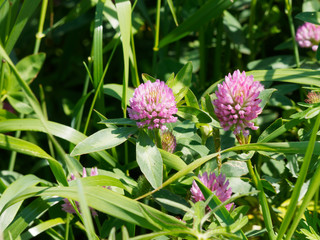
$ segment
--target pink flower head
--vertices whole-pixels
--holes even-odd
[[[261,101],[258,97],[260,93],[264,88],[260,82],[255,81],[252,75],[247,77],[245,72],[240,73],[240,70],[235,70],[232,76],[229,72],[229,75],[225,77],[225,81],[221,84],[218,84],[218,90],[214,93],[216,93],[217,99],[212,102],[215,106],[215,113],[219,120],[222,127],[226,130],[231,129],[236,136],[240,135],[242,133],[245,137],[249,135],[249,130],[245,130],[250,127],[253,131],[259,128],[250,121],[256,118],[262,111],[261,107],[258,106]]]
[[[66,212],[74,214],[76,211],[73,207],[70,202],[67,198],[63,199],[64,203],[63,205],[62,203],[62,210]],[[94,176],[98,175],[98,171],[97,167],[95,167],[91,169],[91,171],[90,176]],[[98,216],[98,215],[96,211],[90,207],[92,216]],[[79,202],[75,201],[74,201],[75,204],[78,209],[79,213],[80,211],[80,207]],[[82,177],[87,177],[86,169],[84,168],[83,167],[83,172]],[[71,181],[76,179],[74,175],[72,173],[70,179],[67,180],[70,181]]]
[[[162,149],[163,149],[171,153],[173,153],[175,149],[177,144],[176,143],[176,139],[172,132],[168,130],[166,130],[161,132],[161,143]]]
[[[223,202],[227,200],[231,197],[232,191],[233,190],[229,187],[228,189],[229,184],[229,180],[225,181],[226,179],[225,175],[220,174],[217,178],[214,172],[208,176],[207,172],[204,172],[202,176],[198,176],[201,182],[208,188],[218,197],[221,202]],[[192,195],[192,200],[195,202],[201,201],[205,201],[205,199],[200,189],[195,181],[194,180],[191,188],[190,191]],[[230,204],[225,205],[226,209],[229,211],[233,205],[233,203],[228,203]]]
[[[316,92],[309,92],[307,95],[307,99],[305,99],[305,102],[310,104],[319,103],[320,103],[320,94]]]
[[[157,128],[162,130],[166,130],[168,128],[163,124],[176,122],[177,118],[172,115],[177,113],[177,109],[175,99],[171,88],[169,88],[163,81],[157,80],[154,82],[148,81],[135,89],[133,96],[129,101],[131,108],[128,108],[129,117],[132,119],[137,121],[137,126],[140,128],[148,126],[148,129],[152,129]]]
[[[301,48],[312,48],[313,51],[317,51],[318,47],[318,45],[320,42],[320,26],[307,22],[306,23],[299,27],[298,28],[296,34],[296,40]]]

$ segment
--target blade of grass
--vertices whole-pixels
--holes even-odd
[[[129,63],[130,47],[131,25],[132,24],[131,19],[131,4],[129,0],[116,0],[116,7],[118,19],[120,27],[121,38],[123,50],[124,67],[123,86],[122,104],[121,104],[123,111],[123,115],[125,119],[126,117],[127,101],[127,92],[129,77]]]
[[[319,147],[315,148],[316,139],[318,130],[320,125],[320,115],[318,115],[316,119],[307,148],[305,152],[305,155],[301,169],[290,200],[290,203],[279,230],[277,239],[280,240],[284,235],[289,225],[293,219],[293,216],[296,210],[297,204],[302,186],[303,185],[306,178],[311,159],[315,149],[319,149]]]
[[[168,4],[172,15],[175,23],[177,27],[179,25],[177,19],[174,6],[172,0],[167,0],[167,2]]]
[[[76,180],[77,184],[77,188],[79,197],[79,201],[81,212],[81,216],[82,214],[84,224],[86,231],[87,236],[89,240],[93,240],[100,239],[96,236],[92,220],[91,215],[85,196],[84,190],[81,182],[80,179],[78,179]]]
[[[7,41],[5,44],[5,48],[6,52],[10,54],[13,48],[21,33],[27,22],[33,14],[34,12],[37,8],[41,0],[24,0],[23,4],[11,31]]]
[[[2,132],[19,131],[17,130],[26,131],[34,131],[47,132],[47,130],[42,125],[40,120],[36,119],[10,119],[12,120],[0,121],[0,131]],[[46,122],[49,133],[53,135],[66,140],[75,145],[87,138],[87,136],[76,130],[68,126],[63,125],[55,122],[47,121]],[[111,155],[106,152],[99,152],[91,154],[91,156],[98,160],[102,158],[109,164],[113,167],[115,167],[117,163],[115,159]]]
[[[38,198],[33,201],[28,205],[24,207],[21,211],[16,217],[14,221],[5,229],[4,234],[4,239],[9,239],[9,233],[11,234],[12,238],[12,239],[16,239],[34,220],[39,218],[40,217],[49,210],[50,207],[58,203],[60,199],[59,197],[55,199],[51,197],[44,197],[42,198]]]
[[[201,8],[190,17],[183,22],[175,29],[162,39],[159,44],[159,48],[161,48],[184,37],[193,31],[199,30],[200,27],[207,23],[214,18],[219,17],[222,12],[230,6],[232,5],[233,1],[229,0],[210,0],[203,4]]]

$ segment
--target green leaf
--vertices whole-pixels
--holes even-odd
[[[161,39],[159,44],[159,48],[163,47],[170,43],[174,42],[188,35],[190,32],[199,30],[201,26],[202,26],[210,21],[214,18],[216,18],[220,16],[224,10],[228,8],[234,1],[228,0],[210,0],[205,2],[199,10],[197,11],[190,17],[180,24],[180,26],[175,29],[162,39]]]
[[[15,94],[8,95],[7,98],[10,104],[14,109],[20,113],[28,115],[26,114],[29,114],[33,112],[33,111],[32,107],[27,103],[25,98],[24,98],[22,93],[13,93]]]
[[[121,101],[123,93],[123,86],[120,84],[106,84],[103,86],[103,90],[104,94],[111,96]],[[129,97],[130,99],[133,95],[134,91],[132,88],[127,88],[127,97],[128,95],[127,105],[129,105]]]
[[[136,146],[136,160],[142,172],[150,183],[153,188],[157,188],[157,187],[161,186],[163,178],[163,161],[160,153],[158,149],[153,142],[145,132],[142,129],[139,133],[138,140]]]
[[[30,83],[33,79],[37,77],[38,74],[41,69],[43,64],[46,57],[46,54],[44,53],[37,53],[39,54],[30,55],[26,57],[19,61],[16,67],[19,72],[22,79],[28,83]]]
[[[34,131],[47,132],[43,126],[41,121],[36,119],[11,119],[13,120],[0,121],[0,132],[21,131]],[[59,137],[68,141],[76,145],[87,138],[87,136],[68,126],[63,125],[55,122],[47,121],[46,120],[46,124],[49,132],[53,135]],[[97,159],[103,158],[106,161],[113,167],[116,165],[116,161],[111,155],[106,152],[99,152],[97,153],[91,153],[92,156]]]
[[[295,83],[303,85],[312,85],[320,87],[320,71],[318,70],[302,69],[278,69],[276,70],[261,70],[251,71],[247,72],[247,75],[253,75],[255,80],[258,81],[273,81],[286,82]]]
[[[269,100],[273,92],[278,91],[275,89],[269,88],[271,89],[266,89],[261,92],[260,93],[258,98],[262,100],[259,105],[262,108],[260,109],[264,109],[265,106]]]
[[[55,219],[50,219],[35,226],[29,229],[28,230],[28,231],[22,234],[21,237],[22,239],[27,240],[31,239],[48,230],[58,225],[65,224],[65,220],[61,218],[53,218]]]
[[[177,27],[178,25],[178,23],[177,18],[175,12],[175,10],[172,0],[167,0],[167,2],[168,4],[172,15],[175,23],[176,25]]]
[[[108,124],[121,125],[125,125],[136,126],[136,121],[126,118],[119,118],[115,119],[109,119],[101,121],[98,123]]]
[[[196,97],[193,92],[189,89],[188,88],[187,94],[186,92],[185,98],[187,106],[188,106],[192,107],[197,108],[199,109],[199,105]]]
[[[151,82],[155,82],[156,80],[157,79],[145,73],[142,73],[142,78],[144,82],[151,81]]]
[[[98,92],[101,89],[97,89],[99,85],[101,78],[103,74],[103,54],[102,47],[103,43],[102,40],[103,32],[102,19],[103,15],[102,14],[104,6],[104,3],[100,0],[99,0],[96,6],[95,19],[95,24],[93,40],[93,79],[94,87]]]
[[[30,142],[17,138],[8,135],[0,134],[0,148],[5,149],[9,151],[14,151],[31,156],[41,158],[50,159],[54,159],[49,155],[42,149],[36,145]]]
[[[185,66],[181,68],[181,69],[177,74],[175,78],[171,78],[171,79],[167,81],[167,85],[173,90],[173,93],[175,97],[175,100],[177,103],[186,95],[191,84],[192,76],[192,68],[193,70],[192,63],[190,62],[188,62]]]
[[[278,119],[273,123],[260,135],[258,139],[258,143],[263,143],[268,142],[273,139],[279,136],[285,132],[289,130],[297,125],[304,120],[302,119],[295,119],[291,120],[283,125],[282,124],[282,120],[280,119]]]
[[[225,177],[239,177],[245,175],[249,172],[247,166],[247,164],[243,161],[236,161],[230,160],[222,164],[221,168],[221,172],[227,176]]]
[[[159,150],[164,163],[167,166],[174,169],[178,171],[182,169],[186,166],[186,164],[181,158],[174,154],[173,154],[161,149],[157,149]]]
[[[123,49],[124,69],[123,83],[122,102],[122,108],[125,112],[126,111],[127,101],[127,92],[129,77],[129,57],[131,49],[130,45],[131,33],[131,2],[128,0],[116,0],[116,9],[119,23],[120,27],[121,39]]]
[[[60,198],[44,197],[46,198],[38,198],[33,201],[28,205],[24,207],[21,211],[16,217],[14,221],[5,229],[4,234],[4,239],[10,239],[9,234],[11,235],[12,239],[16,239],[34,220],[39,218],[52,206],[56,204],[60,201]],[[24,233],[23,236],[27,236],[27,233]]]
[[[302,12],[298,14],[294,17],[301,20],[305,22],[309,22],[315,24],[320,25],[320,13],[318,12]]]
[[[93,186],[88,187],[84,186],[83,188],[87,203],[90,207],[114,217],[143,227],[152,230],[161,230],[147,220],[141,210],[141,205],[151,215],[156,218],[159,219],[158,224],[162,229],[176,229],[181,228],[186,229],[185,224],[174,217],[166,214],[156,209],[144,204],[114,192],[105,188]],[[36,196],[57,196],[74,200],[79,201],[78,191],[76,187],[32,187],[24,190],[22,194],[11,201],[9,205],[21,200]]]
[[[93,134],[82,141],[76,145],[76,146],[73,150],[70,155],[73,156],[95,152],[111,148],[119,145],[124,142],[133,134],[137,131],[137,128],[131,128],[124,127],[120,128],[115,128],[117,129],[111,128],[103,129]]]
[[[195,123],[210,123],[212,122],[212,118],[205,112],[202,110],[192,107],[184,106],[180,106],[178,109],[177,115],[185,119],[193,121]]]
[[[11,30],[10,34],[5,46],[5,49],[8,54],[10,54],[13,48],[21,33],[27,22],[37,8],[40,2],[40,0],[25,0],[22,5],[21,9],[14,24],[12,29]]]

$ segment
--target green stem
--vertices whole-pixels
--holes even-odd
[[[153,71],[154,75],[156,73],[156,69],[157,55],[159,50],[158,45],[159,47],[159,39],[160,21],[160,16],[161,4],[161,0],[157,0],[157,7],[156,20],[155,37],[154,45],[153,50]]]
[[[300,67],[300,63],[298,47],[297,42],[295,40],[295,30],[293,22],[292,13],[292,4],[291,0],[286,0],[286,13],[288,17],[290,30],[293,44],[295,60],[296,62],[296,67],[298,68]]]
[[[261,207],[263,216],[265,223],[265,224],[269,237],[270,240],[275,240],[276,238],[273,228],[270,211],[268,204],[259,175],[258,175],[257,171],[255,172],[252,166],[251,160],[250,158],[247,162],[247,166],[249,171],[249,173],[252,179],[254,184],[259,191],[259,200]]]
[[[318,210],[319,194],[319,187],[315,193],[314,198],[314,204],[313,219],[313,226],[315,230],[317,228],[318,214]]]
[[[116,43],[114,47],[109,59],[107,63],[102,76],[99,83],[98,87],[96,89],[94,97],[92,102],[91,105],[88,115],[84,130],[84,132],[82,133],[86,134],[89,124],[93,110],[94,107],[99,94],[99,88],[100,90],[104,81],[103,80],[110,64],[112,58],[117,47],[118,43],[118,42]]]
[[[316,171],[311,180],[309,188],[297,213],[295,217],[292,218],[295,211],[298,200],[302,186],[305,180],[311,159],[314,149],[316,139],[318,130],[320,125],[320,113],[316,119],[311,135],[304,159],[297,182],[292,195],[291,200],[282,224],[279,231],[278,240],[282,238],[288,227],[291,221],[293,221],[289,230],[286,237],[289,240],[293,234],[305,210],[315,193],[319,189],[320,183],[320,166],[318,166]]]
[[[216,159],[217,157],[217,164],[219,173],[220,175],[220,171],[222,166],[221,155],[219,152],[221,151],[221,143],[220,132],[218,128],[213,128],[212,132],[212,136],[213,136],[215,152],[219,153],[217,156]]]
[[[36,35],[36,41],[34,50],[34,54],[38,53],[39,51],[41,40],[44,36],[45,36],[43,32],[43,27],[45,19],[47,9],[48,1],[49,0],[42,0],[42,4],[40,18],[38,29],[38,33]]]
[[[70,218],[71,214],[69,213],[67,213],[66,222],[66,223],[65,238],[63,239],[68,240],[69,236],[70,226]]]

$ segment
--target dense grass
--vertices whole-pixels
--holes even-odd
[[[299,47],[295,39],[296,29],[305,22],[320,24],[317,16],[320,6],[318,1],[197,0],[136,1],[122,0],[111,1],[93,0],[0,0],[0,174],[0,239],[253,239],[320,239],[320,222],[318,216],[319,166],[320,144],[319,140],[320,110],[319,102],[305,103],[309,92],[320,92],[319,51]],[[222,129],[213,104],[218,84],[237,69],[251,75],[265,87],[259,96],[262,113],[253,121],[259,129],[251,131],[245,145],[231,132]],[[177,121],[166,125],[175,138],[176,147],[173,153],[161,145],[161,131],[138,128],[135,121],[129,118],[128,109],[134,90],[148,81],[155,82],[156,78],[164,82],[172,89],[177,107]],[[232,197],[222,203],[217,193],[207,188],[200,177],[204,172],[225,175],[232,190]],[[193,202],[190,189],[195,180],[206,201]],[[73,213],[62,211],[63,203],[67,203]],[[229,211],[223,206],[233,202],[233,208]],[[92,167],[97,167],[98,175],[90,173]],[[83,167],[89,176],[83,178]],[[94,208],[98,215],[92,216]]]

